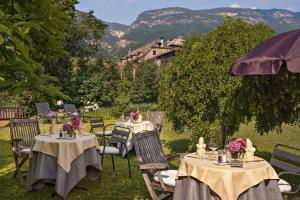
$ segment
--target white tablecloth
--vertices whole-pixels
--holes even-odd
[[[137,133],[141,131],[148,130],[146,131],[154,130],[154,125],[149,121],[144,121],[140,122],[137,122],[139,123],[133,122],[116,122],[115,125],[117,126],[129,128],[131,129],[130,132],[130,134],[127,143],[127,147],[128,151],[131,151],[133,148],[133,133]],[[126,152],[124,149],[123,153],[123,157],[126,153]]]

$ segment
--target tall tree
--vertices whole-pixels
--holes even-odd
[[[46,68],[48,73],[59,78],[60,82],[59,85],[63,88],[65,93],[72,97],[73,102],[79,104],[81,100],[79,95],[78,90],[80,86],[84,81],[88,79],[96,72],[100,70],[103,65],[103,61],[102,57],[100,53],[101,44],[101,40],[103,36],[106,25],[95,17],[92,10],[88,13],[76,11],[74,14],[74,18],[71,19],[70,22],[66,28],[66,37],[64,45],[64,49],[68,52],[68,55],[61,59],[57,62],[53,63],[48,63]]]
[[[198,38],[191,44],[188,39],[188,47],[177,55],[172,65],[166,69],[161,82],[160,93],[160,101],[161,105],[165,110],[167,115],[174,124],[175,129],[182,131],[186,128],[191,129],[194,134],[198,134],[196,138],[201,135],[208,138],[210,134],[216,134],[222,136],[229,134],[233,134],[238,129],[240,124],[246,119],[250,119],[252,115],[249,99],[247,95],[243,90],[248,89],[242,86],[242,81],[244,77],[231,77],[228,73],[230,65],[237,59],[259,44],[271,37],[274,33],[271,28],[262,23],[254,24],[249,24],[240,19],[227,18],[224,23],[215,30],[208,34]],[[244,95],[239,95],[241,91]]]
[[[158,93],[158,81],[159,83],[158,77],[157,70],[158,72],[158,67],[155,63],[151,62],[144,62],[140,64],[140,66],[136,69],[135,76],[133,82],[133,86],[132,101],[135,103],[142,103],[146,102],[149,103],[157,101]]]
[[[1,0],[0,5],[0,89],[8,92],[11,94],[18,94],[24,91],[32,91],[34,95],[41,98],[45,96],[52,98],[57,96],[68,98],[55,86],[51,82],[58,80],[54,77],[46,75],[44,68],[40,60],[54,61],[65,55],[63,47],[64,35],[60,28],[66,27],[66,17],[65,13],[61,11],[59,4],[51,0],[45,0],[41,1],[37,0]]]

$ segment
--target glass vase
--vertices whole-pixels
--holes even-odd
[[[243,167],[243,155],[239,153],[237,154],[231,154],[231,167]]]

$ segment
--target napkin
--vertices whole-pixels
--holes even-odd
[[[256,150],[255,146],[254,148],[253,145],[252,141],[248,138],[246,140],[246,147],[244,157],[247,161],[252,161],[254,158],[254,153]]]
[[[196,155],[199,157],[203,157],[205,155],[205,151],[206,145],[204,142],[204,138],[202,137],[200,137],[197,146],[196,144],[197,148]]]

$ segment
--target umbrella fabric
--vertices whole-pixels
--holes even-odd
[[[238,60],[232,65],[230,70],[230,74],[235,75],[258,75],[273,74],[277,74],[282,66],[286,65],[288,70],[293,73],[300,72],[300,29],[288,32],[278,35],[263,43],[259,45],[247,54]]]

